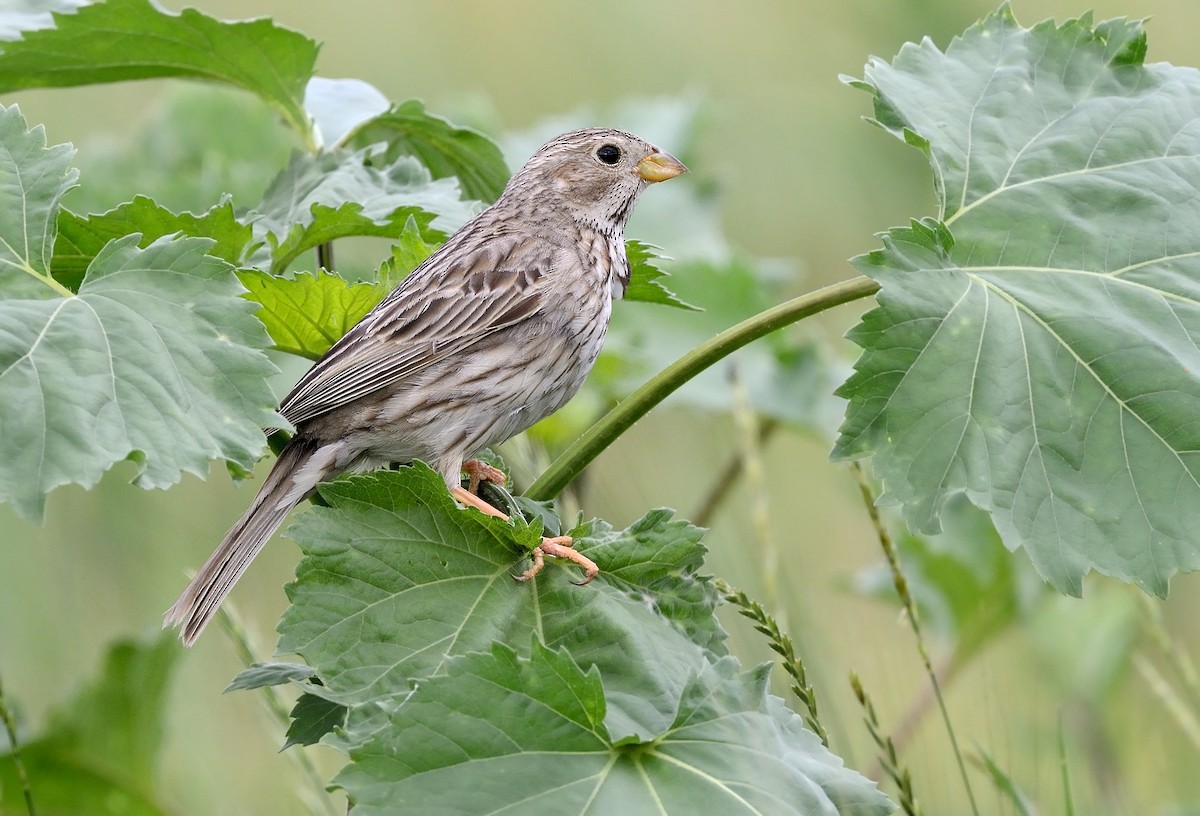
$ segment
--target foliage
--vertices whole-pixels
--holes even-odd
[[[40,813],[84,814],[103,813],[130,816],[166,816],[171,813],[158,789],[158,760],[165,733],[166,693],[179,652],[173,638],[165,634],[150,642],[122,641],[110,645],[99,677],[77,692],[71,700],[52,712],[42,732],[25,737],[20,749]],[[4,743],[0,741],[0,815],[25,813],[17,792],[21,789]]]
[[[729,365],[756,412],[824,438],[844,406],[837,458],[873,457],[873,471],[909,524],[886,578],[865,574],[859,589],[882,598],[899,594],[948,642],[956,669],[1037,608],[1045,593],[1007,550],[1023,547],[1037,572],[1060,591],[1077,594],[1092,569],[1164,595],[1172,574],[1199,566],[1193,401],[1198,394],[1195,235],[1200,75],[1190,69],[1143,64],[1147,43],[1139,23],[1088,18],[1023,29],[1004,6],[940,51],[928,40],[870,65],[855,86],[873,94],[876,125],[924,152],[933,169],[939,213],[883,234],[883,248],[854,260],[867,276],[786,301],[762,261],[720,252],[672,265],[646,242],[629,241],[632,282],[617,320],[590,396],[597,407],[621,401],[602,421],[558,435],[582,438],[510,505],[511,522],[459,509],[425,464],[322,484],[316,505],[290,529],[303,554],[280,628],[280,650],[306,662],[256,664],[234,679],[231,690],[285,684],[298,691],[284,747],[326,744],[347,757],[336,779],[356,814],[496,812],[891,813],[893,804],[828,749],[809,680],[791,639],[762,605],[729,591],[778,654],[806,708],[803,718],[767,692],[768,667],[743,670],[727,652],[716,613],[723,594],[703,571],[702,531],[667,509],[650,510],[627,527],[560,517],[552,499],[637,418],[668,397],[715,412],[730,410]],[[261,429],[277,427],[268,350],[314,360],[476,211],[501,193],[509,172],[499,147],[484,134],[428,112],[417,99],[393,104],[366,82],[315,77],[316,42],[266,20],[226,23],[192,10],[173,15],[144,0],[108,0],[60,14],[36,31],[0,18],[0,91],[165,77],[199,79],[248,92],[291,132],[258,143],[276,161],[235,187],[239,164],[226,158],[191,200],[175,184],[175,168],[204,161],[204,146],[140,163],[128,201],[109,201],[72,167],[74,148],[53,145],[13,107],[0,108],[0,439],[0,497],[26,517],[41,518],[47,493],[62,484],[92,485],[117,462],[132,461],[143,487],[165,487],[222,459],[235,473],[251,469],[265,445]],[[117,646],[101,680],[23,747],[35,795],[52,811],[84,812],[74,796],[119,803],[113,813],[163,813],[150,780],[161,736],[161,704],[174,646]],[[1090,616],[1063,635],[1045,627],[1047,662],[1092,704],[1126,663],[1134,636],[1129,610],[1098,626]],[[850,335],[863,351],[837,402],[829,397],[842,366],[817,341],[778,330],[818,311],[878,292],[878,304]],[[569,584],[576,568],[554,561],[529,585],[514,582],[543,531],[567,531],[603,571],[586,589]],[[916,810],[912,780],[860,686],[870,729],[907,809]],[[382,237],[392,249],[367,263],[332,263],[333,244]],[[1017,781],[981,749],[982,767],[1014,803],[1025,806]],[[174,139],[204,99],[191,96],[163,126]],[[71,200],[101,203],[87,216],[69,209]]]
[[[891,64],[872,60],[858,86],[874,94],[876,124],[925,153],[932,165],[939,215],[884,234],[884,248],[855,260],[858,268],[882,284],[878,305],[850,335],[865,351],[841,394],[851,401],[835,454],[842,457],[872,455],[887,497],[901,504],[912,528],[936,533],[945,500],[960,492],[989,513],[1009,548],[1024,547],[1040,573],[1060,591],[1081,594],[1083,575],[1092,568],[1165,596],[1171,575],[1200,567],[1196,512],[1200,505],[1200,431],[1191,408],[1200,394],[1198,237],[1200,167],[1195,119],[1200,115],[1200,75],[1194,69],[1142,64],[1147,42],[1140,24],[1116,19],[1093,26],[1090,17],[1022,29],[1005,6],[958,37],[944,54],[929,42],[906,45]]]

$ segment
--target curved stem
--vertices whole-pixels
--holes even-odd
[[[873,295],[880,287],[874,280],[861,276],[796,298],[760,313],[722,332],[682,357],[655,376],[614,408],[570,446],[524,493],[530,498],[543,501],[554,498],[589,464],[632,425],[690,379],[743,346],[780,328],[838,305]]]

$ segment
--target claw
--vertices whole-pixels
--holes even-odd
[[[468,474],[469,478],[468,491],[472,494],[478,495],[478,489],[481,481],[487,481],[501,487],[505,486],[506,478],[502,471],[477,459],[471,459],[462,463],[462,471]]]
[[[534,564],[519,576],[514,576],[515,580],[526,582],[533,578],[543,569],[547,555],[572,561],[584,569],[583,581],[571,582],[578,586],[586,585],[594,579],[599,572],[598,566],[590,559],[573,549],[573,539],[569,536],[557,536],[555,537],[543,537],[541,544],[531,550]],[[466,506],[474,508],[488,515],[508,520],[508,516],[477,496],[460,486],[450,488],[451,496]]]
[[[574,585],[581,586],[586,585],[594,579],[599,572],[598,566],[591,560],[573,549],[573,541],[568,535],[549,538],[543,538],[542,543],[532,550],[533,565],[516,579],[523,582],[534,578],[544,567],[544,559],[547,555],[572,561],[585,569],[583,581],[571,581]]]

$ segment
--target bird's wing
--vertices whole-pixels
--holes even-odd
[[[334,345],[297,383],[281,403],[280,413],[296,425],[406,379],[437,362],[465,350],[487,336],[529,318],[541,309],[548,276],[562,260],[563,250],[551,243],[514,235],[494,235],[470,248],[453,240],[426,261]]]

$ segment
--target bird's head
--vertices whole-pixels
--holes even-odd
[[[667,180],[686,172],[687,168],[675,157],[633,134],[615,129],[591,128],[566,133],[544,144],[510,180],[504,196],[545,196],[543,200],[534,203],[564,208],[577,220],[604,231],[622,231],[640,194],[649,184]]]

